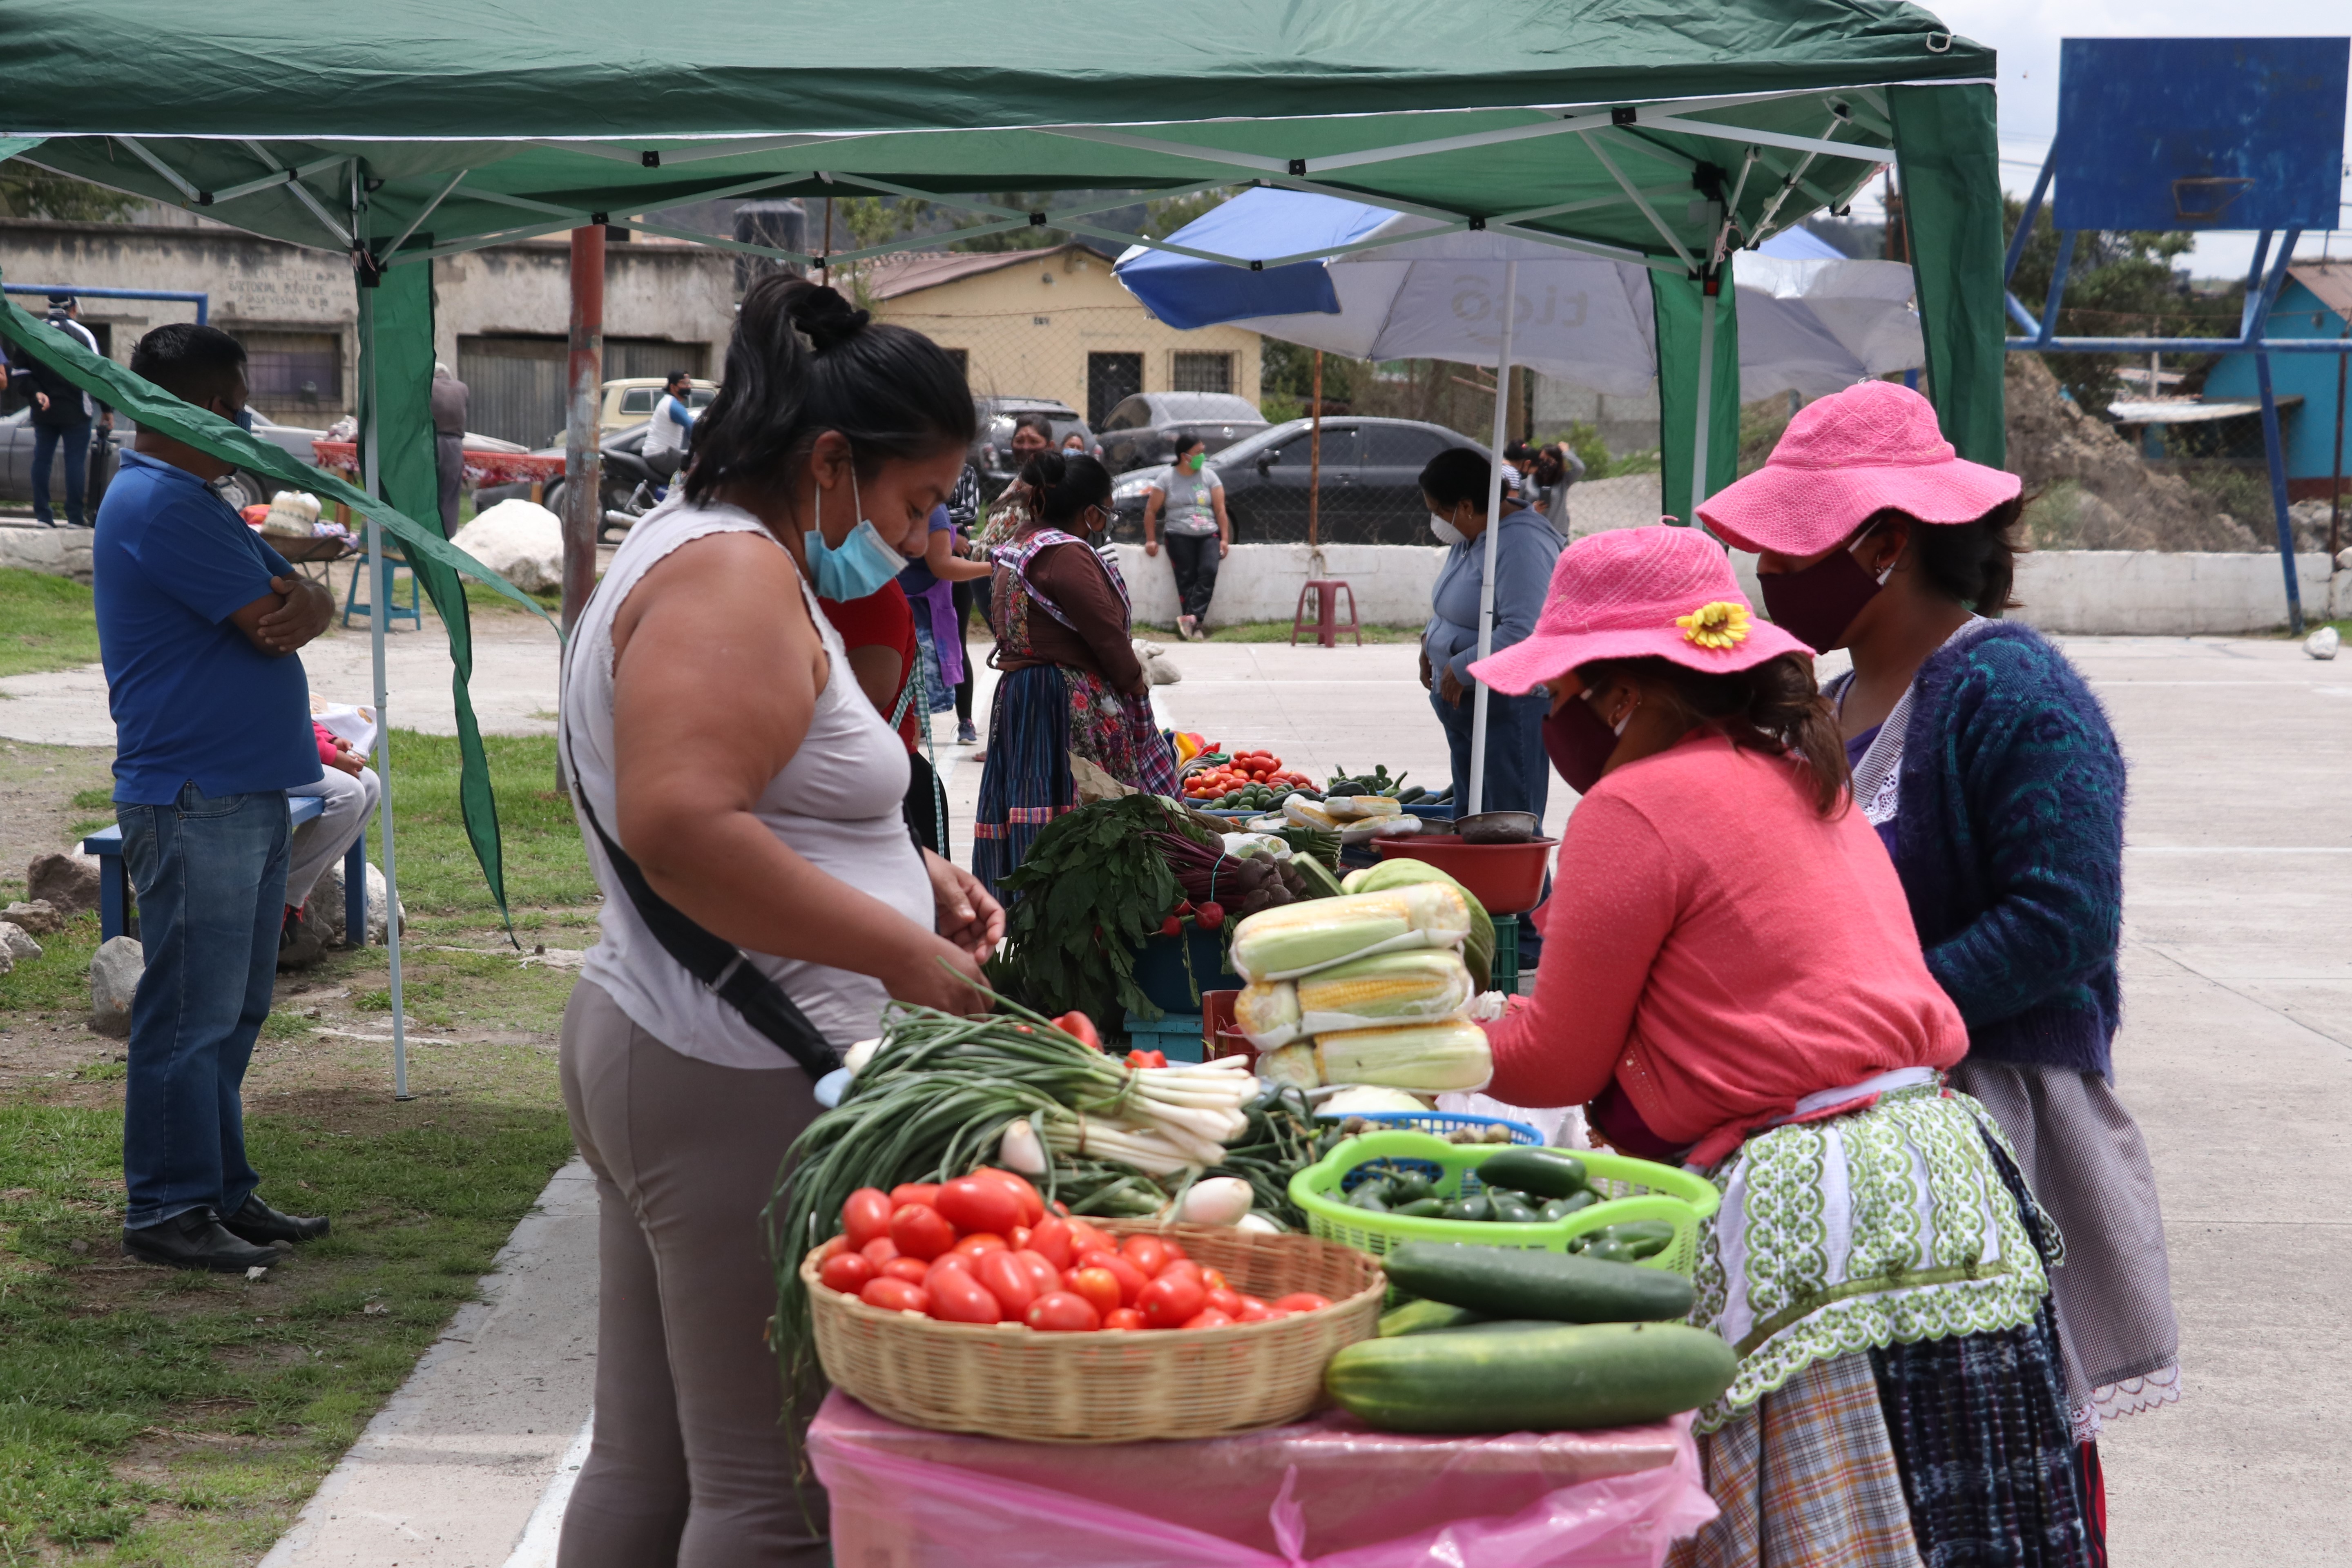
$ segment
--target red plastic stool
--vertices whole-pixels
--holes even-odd
[[[1294,615],[1294,623],[1290,642],[1294,647],[1304,626],[1307,598],[1311,593],[1318,599],[1318,616],[1315,626],[1318,645],[1326,647],[1336,647],[1337,634],[1342,630],[1353,634],[1358,647],[1361,647],[1361,636],[1351,586],[1346,580],[1309,580],[1304,583]],[[1343,626],[1336,621],[1337,595],[1344,591],[1348,594],[1349,619]]]

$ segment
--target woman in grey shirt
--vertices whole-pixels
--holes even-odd
[[[1202,625],[1214,592],[1219,564],[1232,544],[1232,529],[1221,478],[1206,462],[1206,442],[1197,435],[1180,434],[1174,438],[1175,455],[1166,478],[1148,490],[1143,525],[1144,548],[1148,556],[1160,552],[1154,525],[1164,521],[1168,553],[1176,576],[1180,599],[1179,635],[1188,640],[1206,640]]]

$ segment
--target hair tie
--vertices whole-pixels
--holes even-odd
[[[802,293],[791,313],[792,325],[813,353],[823,353],[859,332],[871,321],[870,312],[854,306],[835,289],[820,286]]]

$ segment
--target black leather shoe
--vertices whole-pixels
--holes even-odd
[[[153,1226],[122,1230],[124,1255],[138,1260],[172,1268],[240,1274],[252,1268],[270,1268],[285,1255],[278,1247],[255,1245],[222,1227],[209,1208],[197,1208]]]
[[[221,1222],[229,1232],[249,1243],[259,1245],[295,1243],[315,1239],[328,1235],[331,1222],[326,1216],[304,1217],[288,1215],[271,1207],[256,1194],[250,1194],[237,1212]]]

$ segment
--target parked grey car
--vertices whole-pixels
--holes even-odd
[[[1101,434],[1103,461],[1116,474],[1171,460],[1174,439],[1180,434],[1202,438],[1212,455],[1268,426],[1260,410],[1243,396],[1228,394],[1188,392],[1159,392],[1134,395],[1120,401],[1107,416]]]
[[[1326,417],[1322,426],[1318,536],[1322,543],[1433,544],[1418,480],[1427,461],[1451,447],[1487,453],[1484,446],[1444,426],[1417,421],[1359,416]],[[1236,542],[1305,542],[1310,473],[1314,471],[1311,421],[1297,419],[1266,428],[1213,455],[1207,464],[1222,479]],[[1120,475],[1113,489],[1114,538],[1138,542],[1148,490],[1167,479],[1165,463]]]

